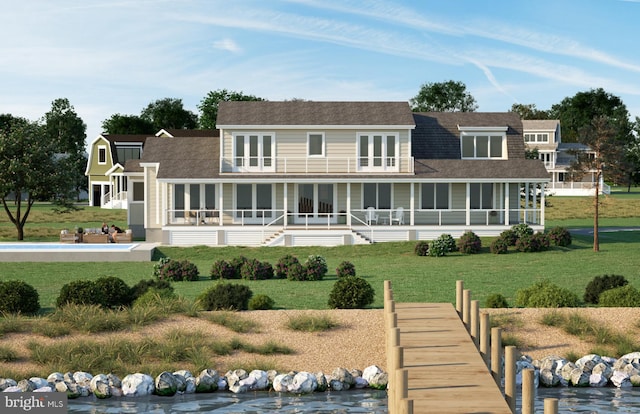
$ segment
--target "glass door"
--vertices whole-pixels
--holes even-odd
[[[299,184],[297,188],[297,206],[296,223],[327,223],[327,217],[331,217],[331,222],[335,222],[334,211],[334,184]]]

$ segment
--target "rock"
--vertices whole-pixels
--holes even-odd
[[[186,394],[192,394],[196,392],[196,378],[194,377],[186,377],[185,380],[186,386],[184,392]]]
[[[225,377],[219,377],[218,381],[217,382],[218,390],[222,391],[226,391],[228,389],[228,385],[227,381]]]
[[[590,374],[575,366],[571,373],[571,385],[578,387],[585,387],[589,385]]]
[[[559,373],[561,378],[562,378],[568,382],[572,381],[571,380],[571,377],[573,370],[577,368],[574,363],[570,362],[568,362],[562,366]]]
[[[56,391],[59,392],[63,392],[68,394],[69,389],[67,383],[63,381],[59,381],[61,382],[56,382],[54,385]]]
[[[47,382],[48,382],[55,385],[56,383],[65,381],[64,380],[64,376],[63,374],[58,372],[54,372],[47,377]]]
[[[3,391],[8,388],[11,387],[17,386],[17,382],[15,380],[8,378],[0,378],[0,391]]]
[[[274,391],[279,392],[287,392],[290,385],[292,384],[293,380],[293,376],[289,374],[278,374],[274,379],[273,383],[273,387]]]
[[[355,380],[351,373],[344,368],[335,368],[330,377],[331,379],[330,384],[331,388],[337,390],[334,386],[334,382],[337,381],[342,383],[341,387],[336,385],[335,386],[340,388],[340,390],[348,390],[351,386],[355,385]]]
[[[172,375],[173,375],[177,383],[176,392],[178,394],[184,394],[186,389],[187,384],[186,382],[186,378],[183,376],[174,372]]]
[[[288,387],[288,391],[293,393],[300,394],[306,394],[311,393],[315,391],[317,387],[317,380],[315,374],[308,372],[298,372],[293,378],[292,384]]]
[[[23,392],[31,392],[35,389],[37,388],[35,386],[30,380],[24,379],[18,382],[17,386],[22,389]]]
[[[150,376],[146,374],[138,373],[127,375],[122,381],[122,390],[124,396],[145,396],[153,394],[154,390],[154,379]]]
[[[122,383],[119,377],[114,374],[111,373],[106,375],[109,381],[109,384],[111,395],[115,397],[119,397],[123,396],[122,385]]]
[[[540,369],[539,374],[539,379],[540,383],[545,387],[557,387],[560,383],[560,376],[553,370],[547,367]]]
[[[225,375],[228,384],[229,390],[235,393],[243,393],[249,390],[252,385],[255,381],[254,377],[246,381],[242,382],[241,381],[248,378],[248,375],[246,371],[242,369],[232,371],[228,371]]]
[[[594,366],[592,370],[592,374],[599,374],[603,376],[608,380],[609,380],[613,373],[613,371],[612,367],[608,364],[604,362],[601,362]]]
[[[607,385],[608,383],[608,379],[604,376],[601,374],[596,373],[592,373],[589,377],[589,386],[592,387],[603,387]]]
[[[74,382],[69,382],[65,381],[64,383],[66,387],[66,391],[68,399],[73,399],[81,397],[89,394],[89,389],[85,387],[81,386]],[[56,389],[58,389],[58,385],[56,385]]]
[[[251,390],[264,390],[268,388],[270,383],[268,374],[266,371],[258,370],[254,370],[249,373],[249,377],[255,378],[255,382],[251,388]]]
[[[196,388],[195,393],[207,393],[216,391],[219,387],[219,383],[220,377],[217,371],[209,369],[204,369],[196,378],[196,383],[195,381]]]
[[[178,382],[175,376],[171,372],[164,371],[157,376],[155,380],[155,389],[154,394],[161,396],[172,396],[176,394],[178,386]]]
[[[630,381],[633,387],[640,387],[640,375],[634,375],[630,377]]]
[[[355,377],[355,388],[357,389],[361,389],[366,387],[369,385],[367,381],[363,378],[359,376],[357,377]]]
[[[111,392],[111,388],[109,384],[109,378],[104,374],[98,374],[91,379],[90,385],[90,389],[95,396],[99,399],[104,399],[109,398],[112,396]]]
[[[599,355],[595,354],[591,354],[584,356],[576,361],[575,365],[580,368],[585,372],[590,374],[592,371],[594,366],[600,363],[602,363],[602,359]]]
[[[637,352],[633,352],[623,355],[621,358],[627,359],[630,362],[634,364],[640,365],[640,351],[635,351]]]
[[[315,374],[317,385],[316,391],[319,392],[324,392],[328,390],[329,385],[325,374],[321,371],[316,373]]]
[[[38,377],[32,377],[28,380],[33,384],[34,390],[37,389],[49,386],[51,385],[46,379]]]
[[[12,386],[9,386],[4,389],[3,392],[11,393],[20,392],[24,392],[22,388],[16,385]]]
[[[82,386],[89,387],[90,387],[90,384],[93,377],[90,373],[79,371],[74,373],[73,374],[73,378],[76,383]]]
[[[626,373],[622,371],[616,370],[614,370],[614,372],[610,379],[611,383],[615,386],[619,388],[622,388],[631,387],[632,385],[630,378],[630,376]]]
[[[279,373],[275,370],[268,370],[267,372],[268,380],[269,384],[273,384],[274,379],[278,374]]]
[[[32,392],[37,393],[41,393],[39,392],[47,393],[54,392],[54,388],[50,385],[48,385],[36,389]]]
[[[341,391],[344,389],[349,389],[349,385],[347,385],[342,382],[338,380],[333,379],[329,381],[329,385],[332,390],[337,391]]]

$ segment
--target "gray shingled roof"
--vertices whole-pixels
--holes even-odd
[[[178,138],[156,137],[149,137],[146,142],[144,152],[140,163],[155,162],[160,164],[157,177],[161,179],[172,178],[170,179],[207,178],[219,177],[219,137],[182,137]]]
[[[525,130],[555,130],[559,124],[560,120],[522,120],[523,128]]]
[[[164,130],[173,136],[171,137],[219,137],[220,133],[218,129],[166,129]]]
[[[276,102],[264,101],[224,101],[219,103],[217,122],[218,127],[233,126],[277,126],[300,125],[328,126],[333,125],[397,125],[413,127],[414,122],[408,102],[331,102],[297,101]]]
[[[427,112],[413,114],[417,126],[412,133],[412,153],[415,159],[461,159],[460,138],[460,132],[457,126],[468,127],[507,127],[507,153],[509,159],[524,159],[525,150],[522,132],[522,125],[519,115],[510,112],[502,113],[462,112]]]
[[[539,160],[519,159],[495,160],[474,160],[434,159],[430,160],[423,159],[415,161],[415,171],[416,177],[427,179],[465,179],[470,177],[476,179],[502,179],[506,178],[519,179],[538,179],[546,181],[550,178],[549,174],[544,166],[543,162]]]

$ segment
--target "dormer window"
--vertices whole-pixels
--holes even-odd
[[[502,159],[506,158],[506,133],[507,127],[458,127],[461,132],[461,149],[462,159]]]
[[[530,143],[548,143],[549,141],[549,134],[547,133],[525,133],[524,136],[524,141]]]

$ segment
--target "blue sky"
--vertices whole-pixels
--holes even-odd
[[[197,105],[208,92],[224,88],[273,100],[297,98],[312,100],[410,100],[426,82],[463,81],[478,103],[480,111],[508,111],[513,103],[535,104],[542,110],[578,92],[600,87],[623,99],[633,118],[640,115],[640,56],[637,42],[640,37],[640,0],[437,1],[361,0],[33,0],[22,1],[0,0],[0,112],[37,120],[49,110],[54,99],[67,97],[87,126],[88,142],[100,134],[102,121],[115,113],[138,114],[150,102],[166,97],[182,99],[186,108],[197,113]]]

